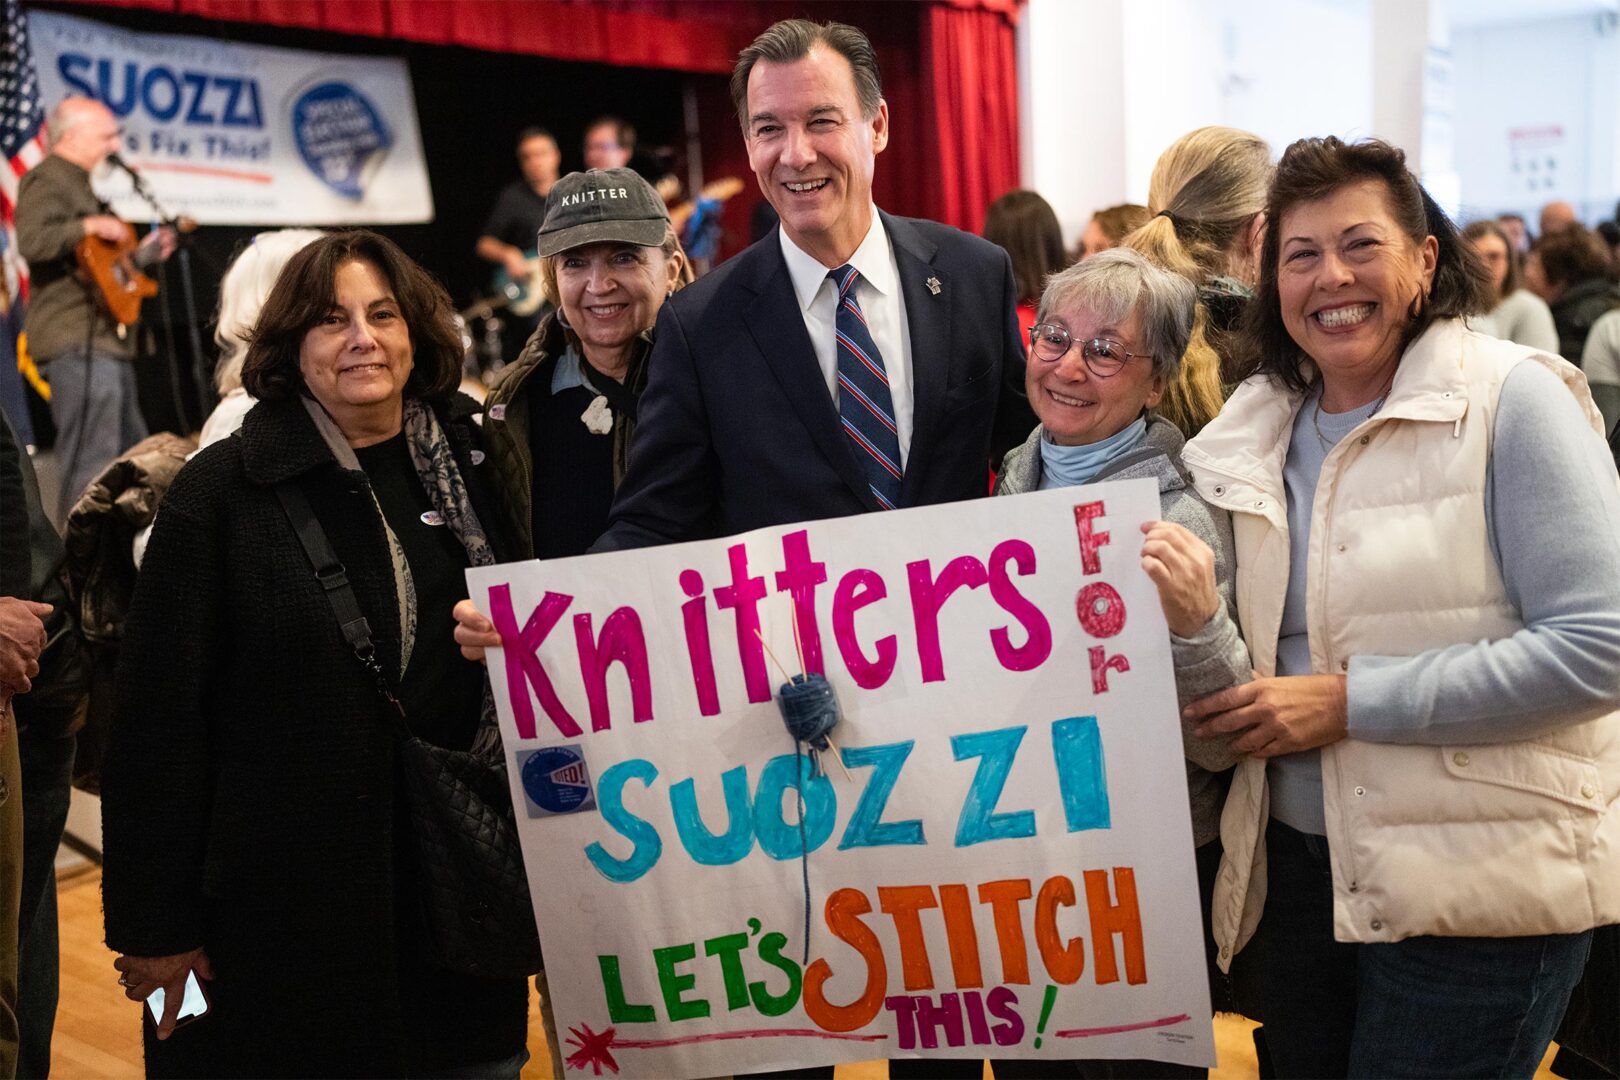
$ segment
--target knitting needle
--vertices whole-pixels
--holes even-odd
[[[778,668],[782,675],[785,682],[792,683],[792,678],[771,649],[759,627],[755,627],[754,631],[767,655]]]
[[[774,654],[760,629],[756,626],[755,633],[770,660],[776,665],[781,672],[786,682],[792,683],[792,676],[788,675],[785,668]],[[852,783],[853,779],[842,759],[840,752],[830,735],[826,736],[828,747],[846,780]],[[797,645],[797,632],[795,636]]]

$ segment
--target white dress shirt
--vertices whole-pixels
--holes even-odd
[[[906,466],[913,427],[914,406],[910,337],[896,259],[879,214],[874,206],[869,231],[848,262],[861,274],[854,291],[872,339],[881,354],[888,379],[903,471]],[[781,247],[804,322],[829,391],[836,405],[838,397],[836,332],[837,286],[828,276],[830,269],[802,250],[779,228]]]

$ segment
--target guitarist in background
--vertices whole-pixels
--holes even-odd
[[[517,155],[522,176],[502,189],[477,241],[475,250],[479,257],[504,269],[516,282],[524,282],[532,275],[536,264],[531,264],[538,232],[545,219],[548,196],[559,175],[560,152],[555,138],[542,127],[530,127],[518,134]],[[504,359],[511,362],[544,315],[543,311],[524,317],[511,316],[503,347]]]
[[[74,249],[81,239],[92,236],[116,243],[132,235],[130,227],[113,215],[91,189],[91,177],[119,147],[120,135],[116,118],[103,104],[84,97],[68,97],[49,116],[46,127],[52,153],[20,179],[16,217],[19,252],[32,270],[31,294],[24,325],[30,352],[49,377],[61,475],[56,517],[60,525],[84,489],[110,462],[149,433],[138,406],[132,348],[90,284],[78,278]],[[168,258],[177,243],[172,228],[153,229],[136,251],[136,262],[148,264]]]

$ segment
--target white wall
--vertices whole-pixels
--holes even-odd
[[[1208,5],[1218,13],[1223,27],[1213,41],[1222,43],[1227,85],[1223,95],[1223,123],[1254,132],[1266,140],[1278,155],[1291,142],[1306,136],[1364,137],[1373,133],[1373,23],[1369,3],[1352,0],[1295,0],[1289,3],[1256,3],[1251,0],[1219,0]]]
[[[1019,28],[1024,183],[1051,201],[1072,244],[1095,209],[1125,201],[1145,202],[1151,169],[1166,146],[1186,131],[1209,123],[1249,129],[1266,139],[1277,154],[1292,140],[1309,135],[1362,136],[1371,133],[1373,112],[1371,0],[1295,0],[1265,4],[1250,0],[1030,0]]]
[[[1573,202],[1589,224],[1612,216],[1620,177],[1616,131],[1620,124],[1620,35],[1613,14],[1589,14],[1544,21],[1455,28],[1452,36],[1456,81],[1456,162],[1460,180],[1463,218],[1486,216],[1515,209],[1534,220],[1541,204],[1557,199]]]
[[[1123,29],[1125,12],[1120,0],[1030,0],[1018,30],[1023,185],[1042,194],[1054,207],[1068,243],[1072,246],[1096,209],[1124,201],[1126,187]]]

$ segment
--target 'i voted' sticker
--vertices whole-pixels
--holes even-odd
[[[477,450],[473,450],[470,454],[471,464],[478,465],[482,464],[486,457],[485,451]]]
[[[420,516],[420,520],[426,525],[433,526],[441,526],[445,524],[446,520],[443,514],[437,510],[431,510],[423,512]]]
[[[519,772],[530,818],[535,818],[574,813],[594,809],[596,802],[588,767],[578,743],[541,748],[522,757]]]

